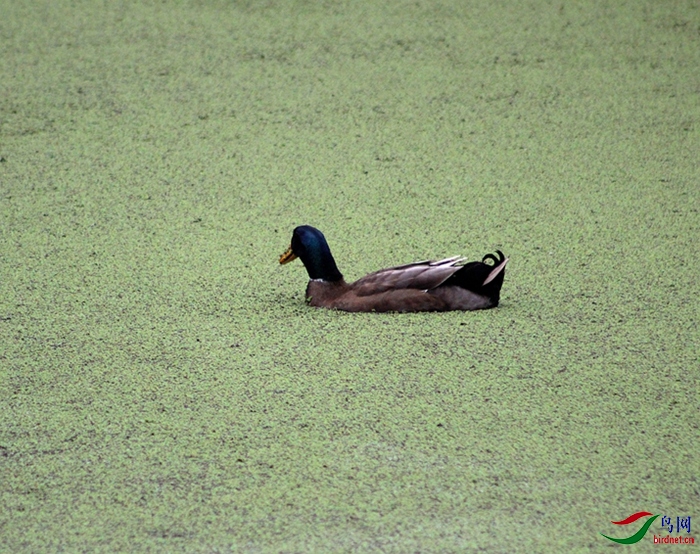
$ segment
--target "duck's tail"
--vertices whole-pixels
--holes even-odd
[[[490,298],[494,307],[498,304],[500,297],[500,291],[504,282],[505,268],[508,260],[500,250],[496,250],[496,255],[492,254],[488,254],[484,256],[481,262],[470,262],[466,264],[457,272],[446,281],[442,286],[458,286],[465,289],[482,296]],[[493,260],[493,264],[485,263],[489,260]]]

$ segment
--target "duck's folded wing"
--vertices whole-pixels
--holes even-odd
[[[446,259],[437,261],[423,261],[385,269],[370,274],[355,282],[351,286],[357,296],[367,296],[384,292],[388,290],[407,289],[429,290],[439,286],[461,268],[460,264],[466,260],[458,256]]]

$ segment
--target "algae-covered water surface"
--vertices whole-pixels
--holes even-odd
[[[0,550],[10,552],[600,552],[623,547],[601,536],[631,537],[645,522],[612,525],[640,511],[671,518],[700,517],[698,258],[700,187],[700,9],[696,2],[585,3],[419,2],[54,2],[0,2]],[[300,262],[280,267],[277,260],[300,223],[321,228],[349,281],[382,267],[461,254],[473,260],[499,248],[510,257],[499,308],[487,311],[408,314],[351,314],[310,308],[303,302],[307,275]],[[654,545],[654,536],[695,537],[697,531],[664,527],[660,516],[633,548],[638,552],[691,547]]]

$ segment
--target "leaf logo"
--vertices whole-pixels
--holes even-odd
[[[640,541],[646,533],[653,522],[658,518],[660,514],[656,514],[645,522],[645,523],[636,533],[629,537],[621,539],[610,537],[601,533],[600,534],[606,538],[617,543],[624,544],[633,544]],[[643,517],[652,516],[651,512],[642,511],[633,514],[621,521],[612,521],[611,523],[618,525],[627,525],[634,522]]]

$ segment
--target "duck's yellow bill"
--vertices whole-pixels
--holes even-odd
[[[291,246],[280,256],[279,261],[280,264],[285,264],[290,262],[297,258],[297,255],[294,254]]]

